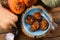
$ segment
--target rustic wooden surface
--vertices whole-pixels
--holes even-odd
[[[20,40],[60,40],[60,12],[58,13],[49,13],[51,14],[53,19],[58,25],[59,26],[55,29],[57,30],[51,31],[50,31],[46,34],[48,35],[42,38],[37,38],[39,39],[36,38],[32,39],[34,38],[30,38],[23,34],[21,30],[19,35],[20,36],[15,39],[18,40],[16,39]],[[1,34],[3,35],[0,35],[0,40],[5,40],[5,34]]]
[[[60,40],[60,12],[58,13],[49,13],[52,15],[53,19],[58,25],[59,26],[55,29],[57,30],[51,31],[50,31],[46,34],[48,35],[42,38],[37,38],[39,39],[36,38],[32,39],[34,38],[30,38],[25,35],[22,33],[21,34],[19,37],[19,40]]]
[[[19,35],[16,36],[15,40],[60,40],[60,12],[58,13],[49,13],[51,14],[53,19],[58,25],[59,26],[55,29],[57,30],[51,31],[50,31],[46,34],[48,35],[42,38],[30,38],[23,34],[23,33],[20,29]],[[6,34],[0,34],[0,40],[5,40],[5,38]],[[38,4],[39,4],[39,3],[38,2]]]

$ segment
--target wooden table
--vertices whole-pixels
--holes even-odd
[[[37,38],[39,39],[36,38],[32,39],[34,38],[30,38],[23,34],[21,30],[18,38],[17,36],[17,39],[22,40],[60,40],[60,12],[58,13],[49,13],[51,14],[53,19],[58,25],[57,29],[51,32],[50,30],[47,34],[48,35],[43,38]],[[3,35],[0,35],[0,40],[5,40],[5,34],[1,34]]]
[[[35,38],[35,39],[27,37],[27,36],[22,33],[21,34],[19,37],[19,40],[60,40],[60,12],[58,13],[49,13],[52,15],[53,19],[58,25],[59,26],[55,29],[57,30],[51,31],[49,31],[46,36],[42,38],[37,38],[39,39]]]
[[[51,31],[49,31],[45,37],[41,38],[30,38],[23,34],[23,33],[20,29],[20,31],[19,35],[14,39],[17,40],[60,40],[60,12],[58,13],[49,13],[51,14],[53,19],[58,25],[59,26],[55,29],[57,30]],[[1,34],[0,36],[0,40],[5,40],[5,36],[7,36],[5,34]],[[40,5],[43,5],[44,6],[41,2]],[[47,8],[46,5],[45,7]],[[38,2],[38,4],[39,4],[39,3]]]

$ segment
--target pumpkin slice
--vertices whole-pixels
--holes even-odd
[[[19,0],[8,0],[8,3],[9,7],[13,13],[14,12],[16,14],[21,14],[24,10],[25,9],[24,2]]]
[[[47,20],[43,19],[40,25],[39,26],[41,30],[46,30],[48,28],[48,24]]]
[[[30,15],[29,14],[26,18],[26,23],[28,24],[32,24],[34,21],[34,17]]]
[[[28,7],[29,7],[37,3],[37,0],[24,0],[25,5]]]
[[[35,12],[34,15],[35,19],[39,20],[40,22],[42,19],[41,13],[37,12]]]
[[[39,23],[40,22],[36,21],[31,25],[30,29],[32,32],[36,31],[39,27]]]

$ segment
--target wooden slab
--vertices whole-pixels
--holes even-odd
[[[50,13],[51,14],[53,19],[58,24],[58,27],[56,28],[56,30],[53,31],[50,31],[47,33],[46,37],[43,37],[43,38],[38,38],[38,39],[37,38],[34,38],[34,39],[30,38],[25,35],[22,32],[21,35],[20,35],[19,40],[42,40],[42,39],[45,40],[45,39],[48,40],[49,39],[49,40],[52,40],[52,39],[55,40],[55,39],[57,40],[58,39],[58,40],[60,40],[60,13]],[[57,38],[57,39],[56,38]]]

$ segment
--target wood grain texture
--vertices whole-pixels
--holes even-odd
[[[33,38],[35,39],[31,38],[28,37],[22,33],[21,34],[19,37],[19,40],[60,40],[60,12],[58,13],[50,13],[55,23],[56,22],[58,24],[58,28],[57,26],[56,30],[52,31],[49,31],[46,35],[46,37],[40,38],[36,39],[38,38]]]
[[[0,40],[5,40],[5,36],[7,35],[3,34],[0,34]]]

